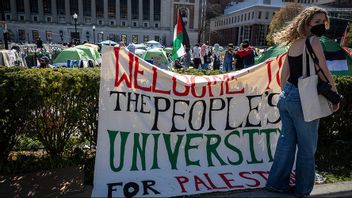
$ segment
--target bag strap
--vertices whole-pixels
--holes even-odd
[[[319,64],[319,61],[314,51],[313,50],[311,43],[311,42],[313,38],[314,37],[310,37],[310,40],[308,37],[305,42],[305,43],[311,58],[313,59],[314,64],[318,66],[319,69],[317,71],[316,67],[314,67],[316,71],[316,73],[322,72],[323,75],[326,81],[329,82],[329,81],[323,70],[321,68]]]
[[[302,56],[303,54],[302,61],[302,75],[304,78],[311,75],[314,70],[315,72],[314,68],[314,64],[312,60],[309,56],[307,52],[306,42],[305,44],[304,42],[303,47],[303,52]]]

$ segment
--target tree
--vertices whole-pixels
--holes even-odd
[[[266,37],[266,38],[268,45],[273,45],[273,34],[281,30],[285,25],[293,20],[304,8],[301,4],[295,3],[287,3],[287,4],[278,11],[277,11],[273,17],[269,27],[269,31]]]
[[[345,45],[347,47],[351,48],[352,46],[352,23],[350,23],[348,29],[346,36]]]

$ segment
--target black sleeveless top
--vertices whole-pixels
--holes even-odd
[[[289,75],[288,81],[293,84],[293,85],[297,87],[298,82],[298,78],[302,76],[302,70],[303,58],[303,54],[296,56],[287,56],[289,65],[290,77]]]

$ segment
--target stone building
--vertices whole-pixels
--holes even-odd
[[[52,42],[56,43],[65,42],[70,42],[76,39],[81,42],[86,41],[98,43],[103,40],[123,41],[127,43],[133,42],[138,43],[144,42],[150,40],[155,40],[160,42],[165,45],[170,46],[173,39],[173,33],[176,22],[177,9],[181,8],[191,43],[197,42],[200,19],[200,5],[202,0],[2,0],[1,13],[6,22],[11,42],[34,42],[39,36],[45,42]],[[0,34],[0,40],[3,40],[3,34]],[[4,32],[4,25],[0,31]]]
[[[211,19],[210,22],[209,40],[210,44],[218,43],[221,45],[227,45],[227,43],[231,42],[238,46],[243,40],[249,40],[252,45],[260,47],[266,46],[266,42],[265,38],[268,32],[272,18],[277,10],[284,6],[286,2],[292,2],[301,3],[305,6],[317,5],[326,8],[329,14],[330,19],[332,20],[330,34],[331,38],[335,39],[342,36],[343,31],[344,31],[348,21],[352,19],[352,8],[341,8],[342,3],[347,6],[346,1],[338,0],[339,1],[333,0],[246,0],[242,1],[234,1],[225,8],[223,15]]]

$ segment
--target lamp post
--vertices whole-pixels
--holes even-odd
[[[96,28],[93,24],[92,30],[93,28],[93,37],[94,45],[96,41],[95,40],[95,28]]]
[[[75,28],[74,41],[75,45],[77,41],[77,20],[78,16],[75,12],[73,15],[73,16]]]
[[[102,40],[101,41],[105,40],[104,39],[104,32],[102,30],[101,34],[101,38]]]

